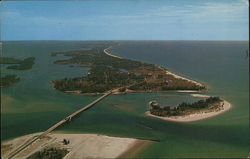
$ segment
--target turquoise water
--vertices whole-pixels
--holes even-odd
[[[129,58],[145,61],[164,66],[179,74],[201,82],[208,86],[208,90],[207,94],[219,96],[232,103],[233,107],[230,111],[216,117],[200,121],[189,123],[177,123],[164,121],[145,116],[144,113],[148,108],[148,102],[151,100],[156,100],[163,104],[170,105],[176,105],[183,101],[191,102],[197,100],[191,97],[189,93],[177,93],[173,92],[161,93],[142,93],[110,96],[94,106],[94,107],[72,120],[72,122],[59,128],[58,131],[100,133],[115,136],[124,136],[159,140],[142,152],[137,157],[220,157],[246,157],[249,152],[249,142],[248,137],[249,127],[249,82],[248,69],[249,61],[245,59],[245,52],[248,47],[248,42],[222,42],[200,41],[120,41],[112,50],[113,54]],[[67,115],[93,100],[98,96],[92,96],[67,94],[53,90],[50,85],[50,80],[68,77],[76,77],[84,75],[88,68],[84,67],[70,67],[66,65],[58,65],[52,64],[56,57],[50,57],[50,53],[54,51],[63,51],[89,48],[89,44],[95,42],[89,42],[73,41],[69,42],[49,41],[4,42],[3,47],[3,54],[7,56],[23,58],[31,56],[36,57],[35,65],[31,70],[23,71],[14,71],[1,68],[2,73],[13,73],[17,74],[21,77],[21,81],[8,88],[2,90],[1,110],[2,128],[2,140],[4,140],[23,135],[44,130]]]

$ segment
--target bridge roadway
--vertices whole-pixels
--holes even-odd
[[[109,95],[114,91],[117,91],[117,89],[113,90],[112,92],[112,90],[106,93],[102,96],[97,99],[86,106],[76,111],[64,119],[60,121],[48,129],[44,132],[39,135],[33,137],[25,142],[17,148],[8,154],[7,159],[11,159],[12,158],[24,149],[37,140],[45,136],[52,131],[61,125],[68,121],[71,121],[71,119],[80,113],[88,109],[103,99]]]

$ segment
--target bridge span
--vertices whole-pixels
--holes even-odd
[[[37,140],[45,136],[52,131],[66,122],[70,122],[72,118],[76,116],[80,113],[88,109],[93,106],[100,101],[111,94],[115,91],[119,90],[117,89],[113,90],[112,92],[112,90],[107,92],[103,95],[95,100],[89,104],[74,112],[65,118],[54,125],[50,127],[50,128],[43,132],[39,135],[35,136],[31,138],[15,149],[7,155],[6,159],[10,159],[12,158],[20,152],[26,148],[31,144]]]

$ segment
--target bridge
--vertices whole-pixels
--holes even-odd
[[[8,154],[6,158],[9,159],[13,158],[13,157],[26,148],[31,144],[37,140],[40,139],[45,136],[52,131],[63,124],[68,121],[71,121],[72,118],[76,116],[80,113],[88,109],[93,106],[100,101],[111,94],[112,93],[118,90],[119,89],[114,89],[112,92],[112,90],[107,92],[103,95],[89,104],[74,112],[68,116],[64,119],[60,121],[54,125],[50,127],[50,128],[43,132],[39,135],[33,137],[28,140],[18,147]]]

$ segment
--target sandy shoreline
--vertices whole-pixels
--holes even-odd
[[[193,80],[188,79],[184,77],[182,77],[171,72],[167,71],[166,70],[166,74],[174,76],[175,78],[185,80],[195,84],[199,86],[204,86],[202,84],[197,82]]]
[[[144,114],[151,117],[152,117],[161,119],[169,121],[180,122],[191,122],[205,119],[216,116],[223,113],[227,111],[231,108],[231,104],[228,102],[224,100],[222,101],[224,102],[223,109],[216,112],[210,112],[204,113],[206,112],[192,114],[184,116],[180,116],[166,117],[162,117],[150,114],[150,112],[148,111]]]
[[[24,159],[36,152],[48,147],[65,148],[70,152],[63,159],[82,158],[116,158],[122,155],[126,152],[133,148],[141,142],[149,142],[137,139],[121,137],[112,137],[104,135],[94,134],[78,134],[56,133],[50,133],[45,137],[41,139],[36,141],[25,149],[16,155],[15,158]],[[25,141],[41,133],[34,133],[36,134],[31,134],[15,138],[11,140],[5,141],[1,143],[1,153],[3,159],[16,147],[21,144]],[[71,142],[67,145],[63,145],[63,139],[67,139]]]
[[[195,84],[199,86],[203,86],[204,85],[196,81],[188,79],[184,77],[182,77],[173,73],[169,71],[166,71],[165,68],[163,68],[159,66],[158,67],[158,68],[163,70],[164,72],[165,70],[167,75],[171,75],[178,79],[180,79],[188,81]],[[122,59],[122,57],[114,55],[113,55],[107,51],[109,49],[113,47],[111,46],[103,50],[104,53],[109,56],[117,58]]]
[[[197,94],[191,94],[191,96],[199,98],[209,98],[210,96],[209,95]]]
[[[117,58],[121,59],[123,58],[115,55],[110,54],[107,50],[113,47],[111,46],[103,50],[106,55]]]

